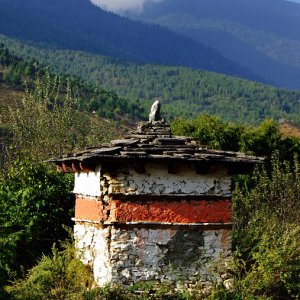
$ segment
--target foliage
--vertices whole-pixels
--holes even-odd
[[[43,255],[36,266],[30,270],[24,279],[15,281],[12,285],[7,287],[6,289],[12,299],[32,300],[55,299],[87,299],[85,296],[86,292],[92,287],[93,281],[91,272],[88,267],[83,264],[76,255],[76,250],[72,244],[65,242],[63,244],[63,249],[60,251],[53,245],[51,255],[47,256]]]
[[[179,135],[190,136],[196,139],[200,144],[209,146],[215,149],[219,149],[236,151],[240,150],[241,146],[241,136],[244,131],[244,127],[241,125],[230,123],[223,122],[219,117],[215,117],[207,115],[201,115],[194,119],[188,120],[183,118],[179,118],[175,120],[172,124],[172,129],[175,135]]]
[[[300,142],[299,138],[289,137],[283,137],[280,132],[278,123],[272,120],[266,120],[256,127],[252,127],[236,123],[226,122],[215,116],[201,115],[196,118],[189,120],[182,118],[176,119],[172,124],[172,129],[175,135],[180,135],[191,136],[196,139],[199,143],[217,149],[236,151],[240,151],[261,156],[265,156],[269,158],[274,151],[278,151],[281,159],[293,160],[295,153],[300,154],[299,146]]]
[[[300,284],[299,269],[300,263],[300,220],[299,216],[300,206],[300,179],[299,164],[296,159],[293,164],[280,162],[276,153],[272,160],[272,166],[270,175],[266,170],[258,170],[254,176],[255,186],[252,190],[236,189],[233,209],[236,222],[236,227],[234,231],[234,242],[236,249],[235,256],[235,262],[231,270],[235,277],[235,283],[233,289],[224,293],[236,299],[282,299],[299,298]]]
[[[270,220],[269,223],[261,237],[256,249],[252,253],[253,264],[250,270],[242,281],[243,293],[253,295],[263,295],[271,297],[287,297],[298,298],[300,295],[300,282],[299,278],[300,266],[300,250],[299,246],[300,230],[300,226],[292,224],[286,227],[284,223],[281,228]]]
[[[5,174],[0,174],[0,278],[2,284],[12,276],[20,275],[22,268],[27,268],[33,265],[37,259],[44,253],[48,253],[53,243],[58,240],[66,237],[66,233],[62,225],[71,225],[71,218],[73,214],[74,201],[73,197],[70,193],[72,178],[60,174],[53,170],[48,169],[43,163],[39,163],[24,159],[12,162]]]
[[[68,175],[63,176],[46,165],[42,161],[56,155],[85,146],[92,145],[108,137],[111,132],[106,128],[101,134],[97,117],[89,118],[75,107],[76,99],[72,97],[70,88],[61,84],[59,77],[51,76],[48,71],[42,76],[37,76],[34,83],[36,88],[31,91],[27,90],[21,107],[11,108],[7,116],[13,125],[13,144],[8,150],[5,168],[1,168],[0,179],[0,281],[0,290],[7,280],[18,277],[41,257],[42,253],[48,254],[53,243],[66,237],[62,225],[71,225],[71,217],[73,216],[74,200],[70,192],[72,188],[72,178]]]
[[[44,76],[38,76],[34,82],[35,86],[33,90],[26,90],[25,96],[22,101],[22,105],[18,107],[11,107],[6,117],[12,122],[13,141],[16,149],[22,149],[22,153],[26,152],[32,157],[43,159],[48,159],[52,156],[57,156],[76,149],[80,149],[100,143],[109,138],[113,129],[111,131],[106,127],[104,131],[104,125],[99,123],[95,117],[91,117],[79,111],[76,107],[76,103],[77,99],[73,97],[70,86],[65,86],[61,84],[59,76],[51,76],[47,71]]]
[[[237,228],[241,230],[249,225],[251,221],[257,222],[260,220],[267,222],[269,217],[273,216],[282,224],[282,222],[296,224],[300,224],[299,212],[300,208],[300,181],[299,164],[296,158],[293,163],[287,162],[280,162],[278,152],[272,156],[272,163],[270,172],[267,172],[264,168],[256,170],[253,177],[255,188],[248,190],[244,190],[237,188],[234,199],[236,198],[234,210],[237,223]],[[255,231],[259,237],[262,232],[258,232],[258,227]],[[259,217],[255,217],[257,213]]]

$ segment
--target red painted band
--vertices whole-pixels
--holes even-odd
[[[195,201],[183,202],[143,202],[145,203],[129,202],[114,200],[111,204],[111,212],[109,221],[114,221],[122,223],[129,222],[136,222],[140,221],[147,222],[156,222],[187,223],[227,223],[232,221],[231,212],[231,201],[227,199],[226,200],[210,201],[201,200]]]
[[[104,220],[105,216],[105,213],[104,208],[102,202],[97,200],[98,199],[93,199],[77,198],[76,200],[75,213],[75,219],[91,221],[100,221]]]
[[[159,201],[136,202],[113,200],[108,204],[104,206],[103,202],[95,199],[76,198],[75,219],[80,220],[102,222],[106,221],[123,223],[130,222],[152,222],[175,223],[187,224],[188,223],[228,223],[232,221],[231,212],[231,201],[228,199],[213,201],[202,200],[184,201],[173,201],[157,202]]]

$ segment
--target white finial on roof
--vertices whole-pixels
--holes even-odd
[[[156,100],[153,104],[151,108],[151,110],[149,116],[149,122],[151,123],[155,121],[159,121],[161,120],[160,111],[161,105],[159,100]]]

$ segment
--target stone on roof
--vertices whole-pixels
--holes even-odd
[[[126,161],[130,162],[135,161],[152,162],[156,161],[163,162],[188,162],[215,163],[229,165],[235,164],[244,165],[254,165],[263,161],[263,157],[249,156],[239,152],[215,150],[199,145],[196,141],[189,137],[179,137],[173,135],[170,126],[163,120],[138,124],[137,131],[133,131],[122,139],[112,141],[98,148],[87,149],[83,151],[68,154],[50,161],[55,162],[58,166],[62,163],[66,164],[70,166],[74,163],[83,163],[96,164],[107,161],[111,162]]]

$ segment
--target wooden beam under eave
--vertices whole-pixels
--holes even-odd
[[[168,173],[171,174],[175,174],[179,173],[180,169],[180,165],[176,163],[171,163],[173,164],[168,164]]]
[[[141,162],[142,163],[135,163],[134,162],[133,167],[136,173],[137,172],[139,174],[144,174],[146,171],[145,167],[145,163]]]
[[[62,168],[63,172],[67,173],[71,173],[74,172],[72,168],[73,167],[71,167],[64,163],[62,163]]]
[[[81,162],[79,163],[80,171],[86,173],[90,172],[94,172],[95,171],[95,167],[94,166],[90,166],[85,163]]]
[[[78,162],[72,162],[72,168],[75,173],[81,172],[80,171],[80,167]]]

